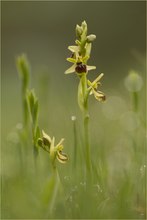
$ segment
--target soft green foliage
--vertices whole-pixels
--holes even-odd
[[[25,91],[27,90],[25,89],[27,89],[29,85],[30,69],[29,64],[25,55],[24,54],[20,56],[17,58],[17,66],[20,77],[22,80],[22,90]]]
[[[26,98],[27,94],[27,91],[29,84],[30,73],[30,69],[29,64],[25,55],[24,54],[22,55],[17,58],[17,62],[16,63],[19,75],[21,79],[22,85],[21,83],[22,89],[22,95],[23,111],[23,122],[25,127],[27,126],[28,120],[28,111],[27,96]]]
[[[40,130],[38,124],[38,100],[33,90],[30,91],[29,90],[27,95],[28,99],[28,103],[30,112],[31,120],[32,127],[32,131],[34,146],[34,150],[35,150],[34,152],[38,153],[38,147],[37,143],[38,139],[40,136]]]

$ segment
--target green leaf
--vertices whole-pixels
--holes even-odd
[[[34,91],[32,90],[30,91],[28,91],[28,100],[31,113],[31,115],[33,115],[33,111],[35,99],[34,96]]]
[[[35,134],[35,143],[39,142],[37,141],[40,140],[40,135],[41,137],[40,133],[40,129],[39,126],[37,126]]]
[[[32,119],[33,117],[33,122],[36,123],[38,118],[38,100],[36,100],[33,107],[33,112]]]

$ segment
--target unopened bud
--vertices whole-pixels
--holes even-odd
[[[83,29],[87,28],[87,24],[86,21],[83,21],[81,26],[82,26]]]
[[[83,21],[81,26],[83,29],[83,31],[86,38],[87,32],[87,23],[84,21]]]
[[[96,38],[96,35],[92,34],[88,36],[87,37],[87,42],[89,43],[93,42]]]
[[[83,30],[82,27],[81,27],[78,25],[76,25],[76,33],[77,37],[79,37],[80,38],[82,34]]]

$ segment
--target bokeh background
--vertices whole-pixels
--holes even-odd
[[[41,76],[42,72],[47,73],[49,88],[48,86],[49,93],[50,111],[46,119],[49,124],[49,115],[55,115],[58,122],[58,127],[64,124],[60,119],[60,112],[62,116],[70,119],[70,114],[75,114],[73,109],[76,105],[77,79],[74,75],[66,76],[62,73],[70,66],[65,59],[71,54],[67,49],[68,45],[73,45],[75,40],[75,34],[74,30],[76,24],[80,24],[85,19],[89,28],[89,33],[95,33],[97,38],[93,45],[92,55],[89,64],[96,65],[98,70],[89,74],[92,79],[99,73],[104,72],[105,76],[103,80],[103,90],[108,96],[115,95],[124,89],[123,81],[129,70],[134,69],[145,76],[145,46],[146,36],[145,32],[146,28],[145,15],[145,2],[134,1],[130,2],[123,1],[119,2],[114,1],[110,2],[98,2],[2,2],[2,85],[3,103],[4,112],[7,116],[4,120],[10,123],[8,125],[14,126],[16,122],[20,120],[19,89],[19,81],[16,69],[15,62],[16,57],[24,52],[27,55],[32,67],[32,87],[34,87],[36,78]],[[51,105],[53,99],[56,105]],[[70,103],[66,105],[66,98]],[[17,114],[12,115],[17,110]],[[4,123],[4,127],[9,123]]]
[[[132,113],[128,112],[131,108],[130,100],[130,96],[124,84],[124,80],[130,70],[135,70],[143,79],[143,87],[139,94],[139,105],[143,118],[145,114],[145,81],[146,83],[145,68],[146,38],[146,5],[145,1],[84,1],[73,1],[69,2],[55,1],[25,1],[3,2],[1,18],[2,24],[2,39],[1,43],[2,51],[2,79],[1,83],[2,87],[2,146],[3,158],[2,163],[3,171],[8,178],[14,178],[17,171],[14,159],[9,152],[8,145],[6,143],[11,138],[11,134],[17,123],[22,122],[21,96],[21,86],[16,67],[16,57],[24,52],[27,56],[31,66],[31,83],[30,88],[34,88],[39,99],[40,106],[39,121],[40,127],[46,130],[51,136],[54,135],[58,138],[65,137],[66,141],[66,151],[71,154],[73,146],[73,136],[71,116],[75,114],[80,129],[81,114],[77,102],[77,94],[78,78],[74,73],[68,76],[64,75],[65,70],[70,66],[66,59],[70,54],[67,48],[70,45],[74,45],[75,38],[75,26],[85,20],[87,21],[89,34],[96,34],[97,37],[93,44],[92,53],[89,64],[97,66],[96,71],[91,71],[88,76],[92,81],[101,71],[105,74],[103,78],[101,90],[106,94],[107,99],[107,103],[97,103],[92,96],[90,99],[90,108],[91,122],[90,126],[91,136],[91,141],[95,140],[98,146],[103,145],[108,153],[108,159],[111,165],[110,170],[112,173],[115,168],[115,174],[119,174],[119,168],[130,163],[129,158],[130,148],[130,141],[128,137],[129,132],[133,133],[135,129],[139,127],[138,121]],[[10,216],[4,212],[4,216],[9,217],[16,217],[18,211],[16,207],[16,211],[10,212]],[[91,151],[96,158],[94,146]],[[101,148],[96,150],[101,156]]]

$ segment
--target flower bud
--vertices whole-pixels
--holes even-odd
[[[81,26],[83,29],[87,29],[87,25],[86,21],[83,21]]]
[[[85,35],[86,38],[87,32],[87,23],[84,21],[83,21],[81,26]],[[83,34],[83,33],[82,32],[82,34]]]
[[[92,34],[88,36],[87,37],[87,42],[89,43],[93,42],[96,38],[96,35]]]
[[[76,33],[77,37],[79,37],[80,38],[82,34],[83,30],[83,28],[78,25],[76,25]]]

